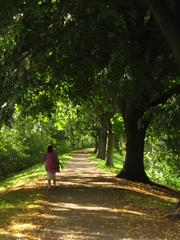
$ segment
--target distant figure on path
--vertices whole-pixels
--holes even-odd
[[[50,144],[47,148],[47,153],[44,155],[43,159],[45,162],[46,169],[47,173],[48,187],[48,189],[50,189],[52,185],[51,184],[51,180],[52,180],[55,187],[56,183],[56,172],[59,172],[59,166],[60,164],[63,169],[63,167],[60,163],[58,159],[58,158],[57,154],[53,151],[53,146],[51,145]]]

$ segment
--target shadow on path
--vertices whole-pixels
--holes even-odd
[[[179,221],[174,222],[164,218],[164,214],[174,205],[168,201],[174,195],[158,191],[150,187],[116,179],[109,175],[100,173],[92,164],[88,159],[88,154],[81,154],[79,153],[73,156],[72,160],[58,176],[58,183],[56,188],[48,190],[45,181],[37,183],[38,185],[31,184],[22,189],[16,189],[3,195],[3,198],[7,200],[8,204],[6,208],[2,209],[0,216],[6,215],[6,222],[1,222],[0,235],[0,239],[7,240],[15,239],[40,240],[56,240],[60,239],[69,240],[74,239],[81,240],[108,240],[131,239],[180,239],[180,235],[178,231]]]

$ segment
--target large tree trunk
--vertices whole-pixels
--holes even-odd
[[[144,145],[145,135],[148,124],[140,124],[140,118],[141,118],[143,114],[138,112],[138,110],[132,110],[126,109],[123,117],[124,117],[126,136],[126,156],[124,165],[122,170],[117,176],[117,177],[124,178],[128,180],[140,182],[145,182],[143,183],[149,182],[149,180],[144,170]]]
[[[149,5],[155,18],[163,33],[175,57],[178,63],[180,69],[180,34],[179,11],[178,14],[178,20],[177,18],[177,14],[176,14],[172,11],[171,13],[170,10],[167,6],[167,5],[166,1],[162,0],[149,0]],[[180,8],[179,7],[178,1],[174,1],[174,5],[176,2],[177,7]]]
[[[112,124],[110,120],[109,119],[108,128],[108,141],[107,152],[107,156],[106,165],[109,166],[113,166],[113,154],[114,140],[112,128]]]

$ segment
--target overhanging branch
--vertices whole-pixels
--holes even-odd
[[[166,1],[162,0],[148,0],[149,5],[155,18],[165,37],[171,49],[175,56],[178,63],[180,69],[180,35],[178,22],[176,21],[172,11],[168,8]]]
[[[148,109],[152,107],[154,107],[160,104],[164,104],[169,98],[176,94],[176,95],[180,94],[180,85],[179,85],[175,86],[176,87],[170,89],[167,91],[162,95],[158,98],[150,103],[147,107]]]

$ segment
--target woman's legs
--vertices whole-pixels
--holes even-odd
[[[51,186],[51,180],[53,180],[54,187],[56,184],[56,178],[55,173],[47,172],[48,184],[48,188],[52,187]]]
[[[56,185],[56,173],[52,173],[52,178],[54,186]]]
[[[55,187],[56,185],[56,179],[53,179],[53,183]]]

